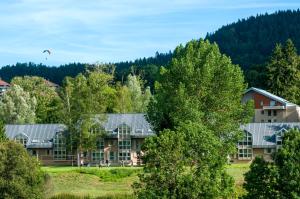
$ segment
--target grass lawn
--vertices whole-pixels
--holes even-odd
[[[65,167],[43,167],[42,169],[50,175],[50,179],[47,184],[47,195],[50,197],[57,194],[64,193],[74,194],[83,196],[85,195],[89,195],[94,197],[99,196],[115,195],[122,194],[132,194],[131,184],[138,179],[137,174],[142,171],[142,168],[136,167],[128,167],[122,168],[122,167],[96,168],[93,167],[89,168]],[[249,170],[249,164],[232,164],[227,167],[228,173],[233,176],[236,182],[236,190],[239,195],[244,193],[244,190],[242,189],[243,179],[243,174]]]
[[[51,197],[51,196],[62,193],[74,194],[82,196],[88,195],[93,197],[98,196],[114,195],[123,194],[132,194],[131,184],[138,179],[137,174],[141,172],[142,168],[133,167],[117,168],[112,167],[108,168],[82,168],[80,169],[76,167],[43,167],[42,169],[50,175],[50,179],[47,184],[47,196]]]

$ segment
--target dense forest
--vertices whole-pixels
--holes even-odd
[[[263,88],[267,88],[264,83],[264,75],[266,68],[266,63],[271,55],[272,51],[277,43],[283,44],[287,39],[291,39],[295,45],[296,49],[300,49],[300,39],[299,35],[300,27],[300,11],[289,11],[279,11],[273,14],[267,14],[252,16],[246,19],[242,19],[237,22],[224,26],[215,32],[207,34],[205,38],[218,44],[221,52],[231,57],[233,63],[240,65],[246,75],[246,79],[250,86],[255,86]],[[61,84],[65,76],[69,76],[73,77],[84,70],[88,64],[78,63],[72,63],[55,67],[48,67],[42,64],[26,63],[16,63],[18,64],[5,66],[0,69],[0,77],[4,80],[9,82],[14,76],[34,75],[43,77],[57,84]],[[129,73],[141,76],[146,82],[146,86],[153,87],[154,82],[157,77],[159,71],[159,67],[168,65],[172,57],[172,51],[165,53],[157,53],[153,56],[148,58],[141,58],[134,61],[130,61],[115,63],[115,78],[117,81],[124,82]]]

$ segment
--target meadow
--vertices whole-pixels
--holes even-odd
[[[46,194],[48,198],[58,199],[63,198],[71,198],[70,195],[79,196],[74,198],[88,198],[87,195],[91,198],[127,198],[132,198],[133,191],[131,187],[132,183],[138,179],[138,173],[142,172],[142,167],[113,167],[105,168],[85,167],[81,168],[73,167],[42,167],[43,171],[49,174],[46,186]],[[227,172],[234,177],[236,184],[236,191],[238,195],[244,194],[244,190],[242,189],[243,179],[243,175],[249,168],[249,164],[232,164],[227,167]],[[61,197],[64,195],[69,197]]]

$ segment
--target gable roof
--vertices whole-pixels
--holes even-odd
[[[27,143],[27,148],[52,148],[52,140],[56,134],[57,132],[61,132],[65,130],[66,130],[66,126],[62,124],[26,124],[22,125],[6,125],[5,128],[7,137],[12,140],[18,135],[22,135],[27,137],[28,138]]]
[[[28,138],[27,143],[27,148],[52,148],[52,143],[54,136],[55,138],[56,133],[65,131],[68,128],[62,124],[25,124],[23,125],[6,125],[5,128],[7,137],[12,140],[18,135],[22,135]],[[109,132],[108,136],[117,136],[117,132],[115,130],[121,125],[125,124],[130,128],[132,137],[145,137],[149,136],[154,135],[150,127],[150,125],[146,120],[144,114],[106,114],[106,120],[102,123],[105,130]]]
[[[0,79],[0,86],[9,86],[11,85],[6,82]]]
[[[251,123],[244,125],[241,126],[241,129],[252,134],[252,144],[254,148],[275,147],[276,145],[276,134],[281,131],[284,130],[288,130],[294,128],[296,128],[300,130],[300,123],[292,122],[294,123]]]
[[[297,105],[290,102],[285,99],[284,99],[269,92],[262,89],[257,88],[253,87],[250,88],[245,91],[245,93],[251,92],[249,91],[253,91],[256,92],[265,96],[281,103],[285,106],[297,106]]]
[[[147,136],[154,135],[150,125],[147,121],[145,117],[145,114],[141,113],[132,113],[130,114],[106,114],[107,118],[103,125],[106,131],[111,132],[114,134],[114,132],[120,125],[124,124],[128,126],[131,130],[131,135],[134,136],[143,136],[141,137]]]

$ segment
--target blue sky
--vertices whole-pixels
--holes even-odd
[[[155,52],[166,52],[173,49],[179,44],[205,36],[207,32],[213,32],[223,25],[254,15],[268,12],[272,13],[278,10],[295,9],[300,8],[300,0],[179,0],[155,0],[149,1],[139,0],[23,0],[0,0],[0,66],[22,62],[32,62],[50,65],[57,65],[72,62],[86,62],[90,63],[101,62],[111,62],[131,60],[142,57],[153,56]],[[52,53],[46,61],[46,55],[41,52],[45,49],[50,49]]]

